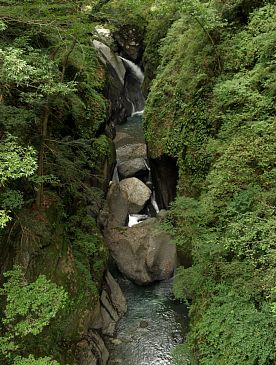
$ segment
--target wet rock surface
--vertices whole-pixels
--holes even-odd
[[[94,320],[91,326],[91,329],[100,331],[101,334],[111,336],[114,334],[117,321],[125,314],[127,310],[127,306],[125,298],[118,284],[108,271],[106,274],[98,308],[95,312]]]
[[[176,264],[176,249],[169,234],[161,228],[160,221],[163,216],[161,213],[158,218],[150,218],[145,212],[150,206],[149,201],[152,197],[152,191],[143,181],[150,182],[150,170],[146,163],[147,154],[145,143],[129,143],[125,145],[117,145],[116,152],[118,164],[118,173],[119,181],[111,183],[105,207],[101,215],[104,219],[102,224],[105,238],[112,256],[119,270],[136,284],[140,285],[144,285],[169,278],[173,274]],[[137,126],[135,132],[133,127],[136,123],[141,123],[141,115],[139,121],[135,117],[128,121],[129,125],[122,129],[120,133],[128,132],[129,137],[134,136],[137,138]],[[127,177],[133,174],[138,174],[138,177]]]
[[[178,168],[176,163],[176,159],[168,156],[161,156],[160,158],[154,159],[149,159],[154,184],[156,187],[157,196],[156,196],[158,204],[161,208],[167,209],[176,196],[176,189],[178,178]]]
[[[160,229],[159,222],[157,218],[150,218],[130,228],[124,227],[106,228],[105,235],[111,254],[115,261],[120,271],[134,282],[140,285],[143,285],[169,278],[172,274],[176,265],[176,250],[175,246],[172,242],[170,235]]]
[[[117,135],[114,140],[117,158],[117,167],[115,171],[113,181],[110,186],[105,205],[100,216],[99,221],[115,265],[124,276],[119,282],[127,287],[125,292],[129,303],[131,307],[121,321],[119,317],[125,312],[125,307],[121,300],[120,287],[118,289],[118,301],[109,293],[107,286],[103,288],[99,309],[94,327],[103,334],[110,353],[109,365],[162,365],[171,364],[171,351],[175,344],[181,342],[183,338],[183,307],[181,311],[181,318],[177,318],[177,314],[172,307],[173,303],[169,300],[171,284],[171,280],[163,281],[171,277],[174,271],[176,263],[176,249],[169,234],[161,229],[160,221],[164,216],[164,212],[160,212],[156,218],[149,218],[150,213],[155,215],[159,211],[151,190],[144,182],[148,184],[151,180],[151,173],[147,163],[147,150],[144,139],[141,120],[143,108],[137,109],[141,99],[139,95],[138,101],[134,98],[135,90],[129,87],[127,96],[132,100],[133,114],[126,125],[116,125]],[[127,72],[137,72],[132,64],[128,67],[125,79],[132,84],[132,79]],[[116,288],[111,291],[116,294]],[[135,115],[135,107],[138,112]]]
[[[104,206],[98,218],[98,222],[101,227],[104,228],[108,226],[111,227],[116,227],[125,226],[127,222],[128,216],[128,197],[126,192],[121,189],[119,183],[112,182],[109,189]]]
[[[128,100],[127,93],[125,86],[126,69],[125,65],[119,56],[114,53],[110,47],[111,46],[104,43],[110,44],[109,41],[104,40],[102,36],[101,40],[93,40],[93,46],[97,49],[100,59],[105,66],[107,71],[108,79],[108,86],[105,91],[106,96],[109,101],[110,105],[110,123],[114,124],[114,125],[122,123],[126,121],[127,117],[131,115],[132,111],[132,106],[130,101]]]
[[[127,225],[129,214],[133,214],[138,213],[142,210],[145,204],[149,199],[151,195],[151,191],[143,182],[136,178],[130,178],[121,181],[117,183],[113,181],[109,189],[105,204],[98,218],[98,222],[102,229],[108,228],[119,227],[123,227]]]
[[[78,343],[77,347],[78,357],[78,365],[107,365],[109,357],[109,353],[106,347],[105,343],[100,335],[95,331],[89,330],[87,337]]]

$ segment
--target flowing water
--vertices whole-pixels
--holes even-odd
[[[117,279],[125,295],[128,305],[128,311],[126,316],[117,324],[116,339],[110,342],[110,358],[109,365],[172,365],[172,351],[175,346],[183,341],[187,332],[187,310],[185,306],[173,300],[171,292],[171,280],[165,281],[144,287],[137,286],[126,279],[121,277]]]
[[[142,115],[136,114],[134,114],[134,115],[128,118],[127,122],[121,125],[116,126],[116,137],[114,143],[115,141],[116,148],[118,148],[124,146],[128,144],[145,143],[144,134],[142,126]]]
[[[137,286],[127,279],[115,271],[113,273],[120,285],[126,298],[128,306],[127,314],[118,322],[115,337],[108,340],[108,344],[110,355],[109,365],[172,365],[172,351],[176,345],[184,341],[187,330],[187,310],[186,306],[174,300],[172,294],[172,279],[164,281],[147,286]],[[133,79],[139,79],[139,82],[128,86],[132,90],[129,94],[130,98],[134,94],[133,104],[136,105],[131,116],[125,124],[116,127],[116,136],[115,141],[116,149],[130,144],[145,143],[142,125],[142,110],[144,106],[144,99],[141,100],[141,92],[142,72],[130,61],[124,59],[133,72]],[[139,219],[145,219],[149,216],[144,214],[130,216],[129,226],[139,223]],[[152,199],[152,205],[156,213],[159,210],[153,194]],[[135,85],[139,87],[138,92],[134,95]],[[118,182],[119,177],[115,170],[115,177]],[[151,169],[147,166],[149,174]]]

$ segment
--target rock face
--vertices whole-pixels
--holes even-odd
[[[123,123],[132,112],[132,105],[128,98],[127,93],[125,87],[125,81],[126,69],[124,64],[120,58],[112,51],[110,47],[102,42],[104,39],[100,38],[102,41],[94,40],[93,43],[94,47],[98,50],[99,57],[103,63],[106,67],[109,81],[105,93],[107,98],[110,102],[110,122],[115,125],[118,124]]]
[[[116,164],[116,156],[115,145],[110,137],[104,136],[105,140],[109,146],[106,154],[98,158],[95,168],[96,171],[95,175],[91,178],[90,182],[93,186],[98,188],[102,190],[106,194],[109,187],[109,183],[112,178],[113,171]],[[94,211],[95,209],[94,215],[91,209],[86,213],[93,215],[95,218],[99,213],[99,206],[96,211],[97,206],[96,202],[92,199],[91,204],[91,208],[95,205]]]
[[[107,228],[105,234],[111,253],[120,271],[136,283],[140,285],[148,284],[152,282],[169,278],[172,274],[176,265],[176,249],[169,234],[161,230],[159,224],[158,219],[154,218],[150,218],[137,225],[130,228]]]
[[[88,334],[86,339],[84,339],[77,344],[78,362],[79,365],[106,365],[108,361],[109,357],[109,353],[101,336],[95,331],[89,330]]]
[[[120,319],[126,312],[127,310],[127,305],[126,300],[119,285],[113,277],[109,272],[107,272],[106,277],[106,282],[107,286],[109,289],[109,293],[112,304],[117,313]]]
[[[106,227],[124,227],[127,222],[129,214],[135,214],[140,212],[144,207],[146,202],[150,199],[151,191],[143,182],[136,178],[130,178],[122,180],[118,183],[114,182],[112,183],[108,192],[105,204],[99,216],[98,221],[99,225],[104,229]]]
[[[132,111],[136,111],[136,112],[144,110],[145,102],[145,101],[141,88],[141,86],[143,82],[144,76],[139,67],[133,63],[126,59],[122,58],[126,67],[125,87],[128,98],[132,101],[134,110]]]
[[[131,144],[117,148],[118,172],[124,179],[117,183],[112,183],[108,194],[105,206],[101,214],[100,222],[111,254],[120,271],[130,279],[139,285],[143,285],[169,278],[173,274],[176,264],[176,249],[169,234],[161,229],[160,224],[164,212],[160,212],[157,218],[149,218],[138,224],[126,228],[126,221],[129,214],[134,215],[141,211],[151,196],[151,190],[140,180],[136,177],[126,177],[133,174],[147,172],[145,164],[146,152],[146,146],[142,143],[138,144]],[[106,303],[104,296],[101,301]]]
[[[95,318],[91,327],[94,330],[100,330],[103,335],[112,336],[114,335],[116,323],[127,311],[127,306],[125,298],[118,284],[109,272],[107,272],[105,279],[103,290],[100,299],[100,304],[95,313],[94,319]]]
[[[143,51],[144,30],[137,26],[123,25],[118,31],[114,33],[114,37],[117,42],[117,45],[120,52],[122,52],[123,56],[130,59],[134,62],[139,62],[141,59]]]
[[[130,214],[134,214],[138,213],[142,210],[145,205],[145,204],[150,198],[151,194],[151,190],[140,180],[134,177],[132,178],[128,178],[121,181],[120,181],[119,185],[121,190],[126,193],[127,197],[128,205],[128,213]]]
[[[178,178],[178,168],[176,163],[176,159],[164,155],[157,159],[150,158],[150,165],[152,173],[153,182],[156,188],[156,197],[158,204],[161,209],[163,208],[167,209],[170,203],[172,202],[176,195],[176,189]]]
[[[114,227],[125,226],[127,222],[128,214],[128,197],[126,192],[121,190],[119,183],[113,182],[110,187],[106,199],[105,204],[99,216],[98,221],[99,225],[103,228],[107,226]]]
[[[125,75],[126,71],[124,64],[120,58],[113,53],[109,46],[97,40],[94,40],[93,43],[94,47],[99,51],[99,56],[101,60],[105,65],[108,64],[113,68],[117,75],[119,80],[122,85],[124,84]]]
[[[109,354],[104,341],[101,335],[114,336],[115,328],[117,321],[127,312],[127,306],[125,298],[118,284],[108,271],[105,276],[102,293],[98,304],[93,313],[93,318],[91,321],[90,328],[85,338],[77,344],[78,364],[83,365],[106,365],[109,358]]]

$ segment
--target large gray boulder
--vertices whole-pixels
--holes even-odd
[[[146,144],[142,143],[138,143],[134,144],[131,144],[120,147],[116,149],[117,160],[120,162],[133,159],[136,158],[147,158],[147,153]]]
[[[145,159],[140,157],[139,157],[137,158],[136,158],[119,163],[117,167],[118,169],[119,176],[124,179],[126,178],[138,176],[142,176],[146,174],[148,170],[145,164]]]
[[[122,227],[126,226],[128,219],[129,214],[135,214],[140,212],[144,207],[146,202],[150,199],[151,191],[143,182],[136,178],[129,178],[123,180],[118,183],[114,182],[111,183],[104,206],[99,215],[98,219],[98,223],[101,228],[104,229],[108,226],[109,228],[116,227]]]
[[[115,261],[120,271],[137,284],[142,285],[148,284],[152,282],[167,279],[173,274],[176,264],[176,249],[169,234],[160,228],[159,220],[155,218],[150,218],[137,225],[130,228],[106,228],[105,235],[111,254]]]
[[[125,144],[124,142],[126,141],[129,143],[130,143],[135,139],[130,134],[124,131],[118,131],[118,129],[117,128],[115,138],[113,140],[114,143],[117,148],[120,144],[126,145]]]
[[[151,195],[151,191],[142,181],[137,178],[133,177],[134,178],[128,178],[121,181],[120,180],[119,186],[123,194],[125,192],[127,196],[128,208],[128,213],[131,214],[135,214],[140,212],[144,207],[146,202],[150,199]]]

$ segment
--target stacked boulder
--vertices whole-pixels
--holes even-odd
[[[131,227],[127,227],[128,223],[129,215],[141,213],[151,198],[151,190],[146,183],[148,178],[149,172],[146,161],[146,146],[142,144],[132,144],[117,149],[118,173],[120,179],[116,182],[112,182],[108,193],[105,206],[100,217],[100,221],[110,252],[120,271],[130,279],[137,284],[142,285],[169,278],[173,274],[176,263],[176,250],[175,246],[172,242],[171,236],[161,228],[160,222],[162,213],[153,218],[148,218],[140,223]]]

